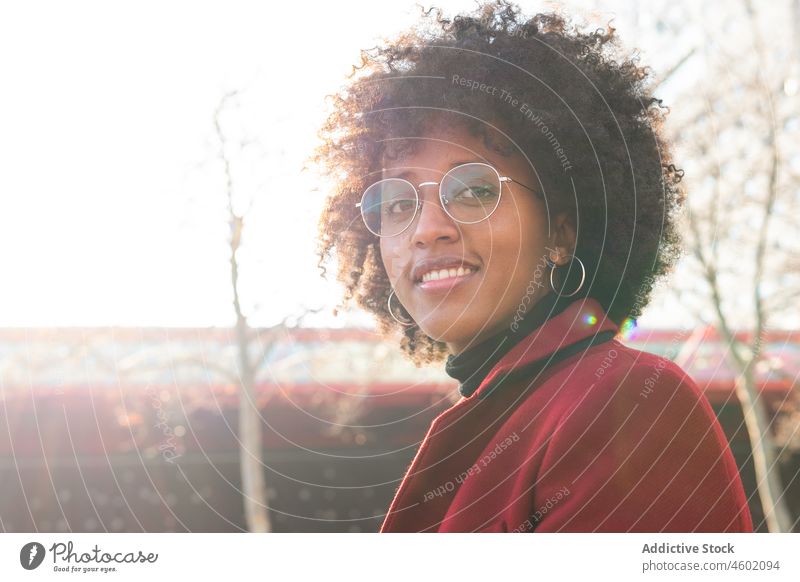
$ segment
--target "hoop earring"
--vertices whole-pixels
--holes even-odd
[[[412,326],[416,323],[412,320],[409,322],[408,320],[404,321],[395,316],[392,310],[391,303],[392,298],[395,294],[394,289],[392,289],[388,299],[387,304],[388,311],[390,315],[395,321],[401,325],[406,326]]]
[[[585,280],[586,272],[585,267],[581,260],[576,255],[570,255],[571,259],[579,263],[582,271],[580,284],[578,286],[571,294],[565,294],[559,293],[554,284],[553,275],[558,265],[551,261],[550,282],[552,290],[560,297],[570,297],[576,295],[583,287]]]

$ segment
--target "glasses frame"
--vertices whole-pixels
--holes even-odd
[[[360,202],[356,203],[355,207],[359,208],[362,219],[369,232],[381,238],[387,238],[400,235],[412,225],[422,206],[422,201],[418,189],[424,186],[439,186],[438,196],[440,205],[444,211],[451,219],[460,224],[476,224],[489,218],[499,206],[502,199],[503,183],[515,183],[529,190],[539,197],[538,191],[508,176],[502,176],[494,166],[481,162],[468,162],[456,166],[447,171],[440,181],[425,181],[416,186],[408,180],[401,178],[386,178],[376,181],[365,189]],[[490,169],[497,175],[500,187],[497,203],[492,211],[484,217],[476,221],[463,221],[456,218],[448,211],[446,201],[443,196],[442,184],[450,173],[466,166],[473,166],[475,165],[485,166]],[[415,194],[416,202],[414,213],[406,226],[396,233],[389,235],[382,235],[373,231],[368,224],[363,211],[364,197],[371,188],[380,183],[388,180],[397,180],[405,182],[411,187]]]

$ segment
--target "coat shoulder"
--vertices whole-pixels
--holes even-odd
[[[596,430],[612,434],[624,423],[627,430],[655,431],[668,435],[684,431],[687,425],[703,432],[711,431],[722,445],[723,438],[711,405],[695,382],[681,367],[667,358],[628,347],[615,339],[593,347],[560,363],[542,383],[521,404],[512,416],[512,424],[527,426],[533,417],[538,436],[575,431],[581,435],[590,424]]]
[[[586,390],[591,387],[592,398],[604,401],[611,399],[620,403],[624,401],[637,404],[674,402],[676,398],[687,403],[694,403],[705,400],[701,390],[687,372],[680,366],[668,358],[652,353],[631,348],[616,339],[595,347],[583,362],[575,362],[581,377],[590,381],[588,385],[584,382],[582,389]]]
[[[537,531],[753,531],[736,464],[712,408],[696,384],[681,367],[665,357],[636,350],[614,340],[587,350],[586,355],[569,360],[546,381],[538,401],[553,403],[537,431],[539,440],[530,443],[543,451],[534,474],[526,475],[524,485],[534,483],[533,507],[539,507],[566,485],[570,496],[540,522]],[[716,500],[710,509],[708,499]]]
[[[610,403],[620,408],[646,404],[653,408],[670,403],[671,407],[682,406],[694,407],[699,402],[707,404],[704,395],[692,378],[678,365],[669,359],[652,353],[634,349],[615,339],[593,346],[554,365],[538,386],[522,404],[522,408],[531,409],[523,413],[541,409],[543,397],[550,412],[563,413],[578,407],[596,411],[598,406],[604,408]]]
[[[678,365],[667,358],[628,347],[615,340],[576,368],[584,367],[583,376],[589,375],[588,381],[573,383],[573,391],[550,417],[553,440],[569,443],[588,438],[588,442],[626,441],[638,444],[632,458],[642,460],[641,467],[646,465],[648,456],[660,457],[667,448],[678,458],[687,458],[700,452],[708,459],[720,460],[729,476],[737,472],[731,456],[723,451],[729,447],[712,407],[694,380]],[[611,357],[612,361],[603,374],[595,376],[598,359],[602,362]],[[548,451],[548,455],[559,450],[557,446]]]

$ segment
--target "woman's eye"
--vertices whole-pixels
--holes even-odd
[[[409,212],[413,209],[415,202],[414,200],[401,200],[388,203],[385,207],[386,214],[399,214]]]
[[[457,193],[454,198],[457,200],[462,200],[466,201],[478,199],[479,200],[483,200],[496,196],[494,189],[488,186],[472,186],[472,187],[463,189]]]

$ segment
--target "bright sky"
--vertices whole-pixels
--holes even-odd
[[[244,301],[255,325],[268,325],[304,307],[335,306],[341,291],[319,277],[314,252],[316,218],[322,201],[312,177],[299,171],[315,142],[315,131],[323,119],[324,96],[338,89],[360,49],[373,46],[381,35],[391,35],[416,19],[414,1],[319,3],[309,9],[305,3],[163,2],[110,3],[85,1],[4,3],[0,9],[0,72],[4,88],[0,95],[0,268],[4,283],[0,292],[0,326],[129,325],[183,326],[228,325],[233,323],[227,250],[222,167],[217,160],[212,114],[224,92],[240,89],[241,96],[222,121],[234,139],[249,138],[255,143],[236,155],[234,172],[241,195],[260,192],[242,253]],[[443,8],[471,9],[472,1],[436,1]],[[341,319],[320,318],[316,322],[342,325]],[[288,203],[278,203],[276,194],[287,197]]]

